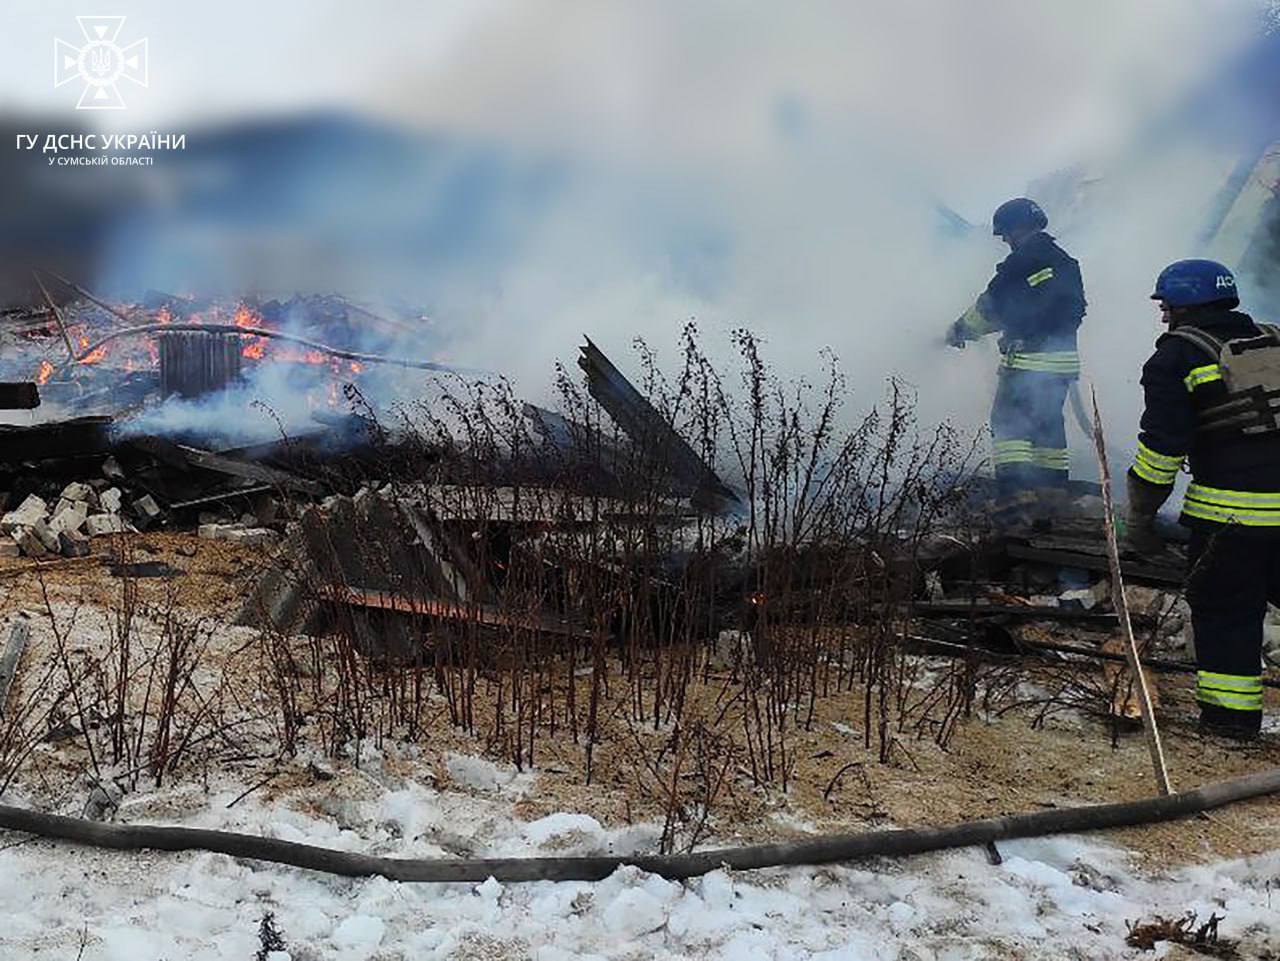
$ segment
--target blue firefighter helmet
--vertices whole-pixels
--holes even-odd
[[[1221,263],[1205,259],[1187,259],[1172,263],[1162,270],[1157,279],[1151,299],[1163,301],[1167,306],[1177,308],[1198,306],[1211,303],[1226,302],[1224,306],[1235,307],[1239,302],[1235,279],[1231,271]]]
[[[1042,230],[1048,226],[1048,219],[1042,208],[1034,201],[1027,198],[1015,198],[1000,205],[993,214],[992,227],[994,236],[1006,236],[1022,229]]]

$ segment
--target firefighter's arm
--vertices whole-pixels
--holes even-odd
[[[1155,353],[1144,366],[1141,381],[1145,401],[1135,455],[1127,476],[1130,528],[1153,525],[1156,514],[1170,494],[1192,444],[1195,428],[1195,415],[1190,396],[1183,381],[1176,349],[1166,346]]]
[[[960,347],[969,340],[975,340],[999,329],[990,297],[985,292],[948,328],[947,345]]]

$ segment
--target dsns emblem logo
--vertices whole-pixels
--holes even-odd
[[[125,16],[81,16],[77,18],[85,43],[78,47],[61,39],[54,40],[54,88],[60,87],[78,78],[84,86],[76,108],[80,110],[125,110],[126,105],[118,87],[119,81],[128,80],[142,87],[148,86],[148,39],[142,38],[122,47],[117,41],[126,20]]]

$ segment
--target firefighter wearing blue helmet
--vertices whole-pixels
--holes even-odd
[[[1063,409],[1071,382],[1079,377],[1080,365],[1076,337],[1087,307],[1078,263],[1064,251],[1046,231],[1049,219],[1034,200],[1017,198],[1002,204],[993,215],[992,230],[1010,247],[1010,254],[996,267],[995,275],[974,304],[949,328],[947,341],[952,347],[997,331],[1000,335],[1001,366],[990,419],[997,490],[1002,499],[1033,500],[1033,515],[1051,512],[1052,499],[1044,494],[1066,489],[1069,465]]]
[[[1280,330],[1240,312],[1236,281],[1230,269],[1214,261],[1197,259],[1174,262],[1159,274],[1153,294],[1168,328],[1143,368],[1141,380],[1145,402],[1134,461],[1127,474],[1126,549],[1144,556],[1164,548],[1155,528],[1155,515],[1171,493],[1177,475],[1187,464],[1192,478],[1184,499],[1180,520],[1190,531],[1187,598],[1191,609],[1198,668],[1196,695],[1203,729],[1244,739],[1258,735],[1262,717],[1262,628],[1268,600],[1280,600],[1280,354]]]

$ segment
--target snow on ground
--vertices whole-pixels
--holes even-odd
[[[0,834],[0,958],[75,958],[85,936],[84,961],[194,961],[255,958],[262,915],[272,911],[289,949],[273,961],[359,961],[448,958],[526,958],[548,961],[576,958],[863,959],[914,961],[1009,958],[1072,959],[1138,956],[1124,946],[1125,920],[1194,911],[1227,915],[1222,934],[1244,940],[1255,956],[1280,949],[1275,920],[1280,898],[1280,852],[1242,862],[1181,869],[1156,879],[1131,871],[1125,852],[1096,840],[1068,837],[1002,843],[1003,865],[990,867],[982,851],[966,850],[847,866],[780,869],[736,874],[721,871],[679,884],[626,867],[599,883],[462,884],[430,885],[347,879],[205,853],[113,853]],[[228,808],[241,790],[219,789],[206,796],[189,787],[125,800],[118,820],[181,823],[249,832],[351,850],[406,857],[560,855],[653,850],[659,830],[653,824],[610,831],[585,814],[558,813],[527,824],[512,816],[511,805],[532,786],[528,779],[485,761],[455,755],[448,764],[452,776],[469,790],[441,792],[412,781],[389,791],[370,775],[364,793],[313,802],[307,810],[248,798]]]

